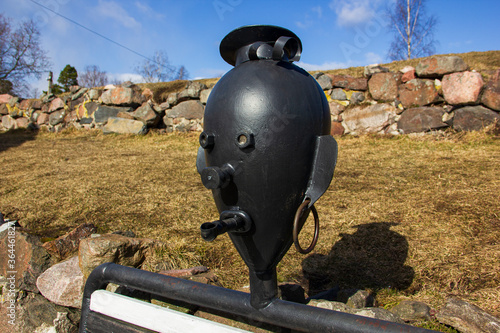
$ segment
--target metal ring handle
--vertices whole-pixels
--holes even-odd
[[[301,247],[298,239],[299,231],[299,220],[302,215],[304,210],[308,205],[310,203],[310,199],[306,199],[299,207],[296,212],[294,219],[293,228],[293,238],[294,244],[296,248],[299,253],[306,254],[312,251],[316,245],[318,239],[319,233],[319,219],[318,214],[313,204],[310,208],[313,213],[315,225],[315,230],[313,239],[311,243],[308,248],[304,249]]]
[[[273,60],[283,60],[285,54],[289,62],[298,61],[300,60],[301,52],[301,47],[299,42],[294,37],[280,36],[276,41],[273,48],[272,57]]]

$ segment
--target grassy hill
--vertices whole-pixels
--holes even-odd
[[[500,51],[487,51],[485,52],[473,52],[454,54],[449,54],[437,55],[440,56],[459,56],[469,65],[469,69],[482,73],[486,77],[492,74],[491,72],[500,68]],[[392,71],[397,71],[407,66],[411,66],[416,67],[419,62],[424,58],[415,58],[415,59],[396,61],[390,63],[382,64],[383,67],[387,67]],[[325,71],[325,73],[351,75],[357,77],[362,76],[364,67],[360,66],[358,67],[351,67],[344,69],[336,69]]]
[[[487,51],[485,52],[474,52],[455,54],[443,54],[449,56],[453,55],[460,56],[469,66],[470,70],[475,70],[481,73],[486,80],[495,70],[500,68],[500,51]],[[176,80],[177,81],[155,83],[139,84],[141,86],[150,88],[153,92],[155,101],[160,104],[165,101],[170,93],[182,91],[188,81]],[[364,66],[359,66],[357,67],[351,67],[343,69],[336,69],[321,71],[325,73],[348,75],[356,77],[364,76],[363,75]],[[381,65],[388,68],[392,71],[397,71],[406,66],[411,66],[415,67],[423,58],[417,58],[413,59],[393,62],[389,63],[383,64]],[[215,84],[218,80],[218,78],[211,78],[199,80],[209,86]],[[312,74],[318,71],[312,71],[311,74]]]

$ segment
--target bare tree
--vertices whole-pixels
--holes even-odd
[[[394,7],[386,10],[390,22],[389,29],[395,35],[388,52],[388,57],[392,60],[402,60],[431,55],[435,53],[435,45],[434,32],[437,22],[435,15],[426,16],[425,0],[396,0]]]
[[[91,88],[95,87],[99,87],[107,85],[109,80],[106,71],[101,71],[99,67],[95,65],[90,65],[84,67],[84,72],[79,74],[79,82],[81,86]]]
[[[185,67],[184,66],[180,66],[180,67],[177,71],[176,75],[174,79],[177,80],[185,80],[189,79],[189,73]]]
[[[146,59],[135,67],[134,71],[140,75],[141,75],[145,82],[150,83],[171,81],[169,80],[175,79],[176,73],[176,68],[170,64],[166,52],[163,50],[157,50],[154,54],[150,59]]]
[[[40,41],[40,33],[38,28],[34,21],[30,20],[21,22],[17,28],[13,29],[11,20],[0,13],[0,81],[10,81],[13,85],[13,91],[18,93],[25,92],[29,90],[26,80],[30,77],[40,78],[42,74],[47,71],[50,64],[45,51],[41,48]]]

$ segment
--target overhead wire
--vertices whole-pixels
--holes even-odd
[[[120,43],[115,41],[110,38],[103,35],[67,17],[38,2],[33,0],[28,0],[35,4],[39,6],[72,23],[98,36],[104,39],[137,55],[162,67],[166,67],[165,66],[152,59]]]

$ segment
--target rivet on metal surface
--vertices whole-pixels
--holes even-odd
[[[208,133],[204,131],[204,132],[201,133],[199,139],[200,146],[205,149],[212,149],[215,143],[215,137],[212,133]]]
[[[238,134],[236,140],[237,140],[237,144],[240,149],[242,149],[254,146],[254,135],[251,133],[243,132]]]

